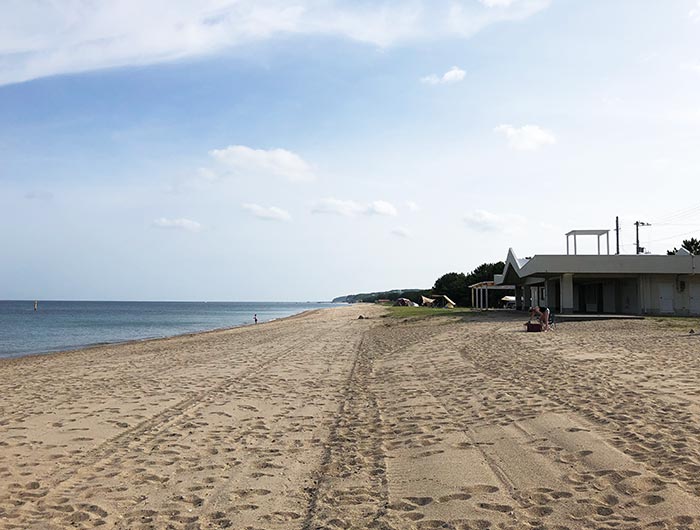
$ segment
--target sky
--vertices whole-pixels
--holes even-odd
[[[648,252],[663,253],[700,232],[700,4],[695,0],[227,0],[80,1],[0,0],[0,299],[161,300],[325,300],[345,294],[400,288],[429,288],[444,272],[469,272],[481,263],[505,260],[509,247],[519,256],[566,253],[566,232],[575,229],[613,229],[619,215],[621,253],[635,253],[635,220],[652,224],[640,228],[640,242]],[[579,252],[596,252],[594,239],[579,239]]]

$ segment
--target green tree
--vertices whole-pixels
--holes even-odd
[[[496,263],[483,263],[467,274],[462,273],[452,272],[445,274],[436,280],[432,290],[432,294],[441,294],[446,295],[454,301],[459,306],[471,306],[471,292],[470,285],[484,281],[492,281],[495,274],[501,274],[505,266],[504,262],[498,262]]]
[[[445,295],[454,301],[457,305],[462,306],[468,305],[470,296],[467,278],[464,273],[450,272],[437,279],[432,290],[433,294],[440,294]]]
[[[683,240],[681,247],[686,250],[690,253],[694,255],[700,255],[700,240],[693,238]],[[675,254],[678,250],[676,247],[672,250],[668,250],[667,253],[669,256]]]
[[[495,263],[484,263],[480,265],[467,275],[468,285],[484,281],[493,281],[494,275],[503,273],[505,262],[497,262]]]

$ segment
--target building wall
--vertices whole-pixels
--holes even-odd
[[[617,282],[614,280],[607,280],[603,282],[603,313],[617,313],[616,302],[616,286]]]
[[[700,306],[697,301],[700,294],[700,277],[693,275],[645,275],[640,278],[640,283],[643,306],[643,312],[647,314],[694,315],[700,315]],[[668,304],[664,305],[664,300],[666,296],[670,297]]]
[[[585,278],[585,283],[577,282],[574,274],[573,305],[575,312],[580,310],[581,289],[587,286],[598,293],[598,301],[602,293],[602,304],[596,304],[594,298],[588,312],[597,312],[602,308],[603,313],[634,314],[664,314],[681,316],[694,315],[700,316],[700,275],[651,274],[620,278],[602,278],[597,281],[589,276]],[[556,288],[563,278],[551,278],[540,286],[523,286],[526,303],[528,292],[531,297],[530,304],[544,306],[558,312],[562,301],[554,299],[561,291]],[[667,294],[667,304],[662,302]]]
[[[637,314],[641,313],[641,309],[639,301],[638,287],[639,281],[637,278],[621,279],[618,284],[619,287],[618,292],[619,299],[617,307],[619,307],[619,312],[625,314]]]

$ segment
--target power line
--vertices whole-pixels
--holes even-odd
[[[691,234],[697,233],[697,230],[694,230],[687,232],[664,238],[663,238],[647,241],[647,243],[653,243],[663,241],[680,237]]]
[[[695,205],[680,209],[670,213],[664,216],[660,217],[658,221],[662,222],[677,216],[683,215],[689,211],[693,210],[700,207],[700,204]]]
[[[679,210],[659,219],[655,224],[678,220],[688,216],[696,213],[700,213],[700,205],[696,205],[683,209]]]
[[[672,227],[677,226],[689,226],[700,227],[700,223],[655,223],[654,226],[668,226]]]

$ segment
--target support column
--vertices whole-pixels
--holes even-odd
[[[560,299],[561,312],[564,314],[569,314],[573,313],[574,309],[573,274],[563,274],[561,278],[560,291],[561,301]]]
[[[474,308],[475,306],[475,289],[473,288],[470,289],[471,293],[471,307]]]
[[[485,301],[485,309],[488,309],[489,307],[489,299],[488,295],[489,291],[487,286],[485,289],[485,297],[484,295]]]
[[[532,288],[527,285],[523,287],[524,297],[524,309],[528,309],[533,306],[532,299]]]
[[[523,288],[520,286],[516,286],[515,289],[515,306],[516,310],[523,310],[523,299],[522,301],[523,293]]]

